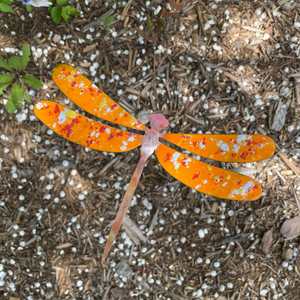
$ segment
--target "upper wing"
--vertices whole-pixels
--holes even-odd
[[[265,159],[271,157],[275,150],[275,145],[272,139],[266,136],[262,135],[230,134],[226,135],[210,134],[164,134],[163,138],[172,143],[201,156],[218,161],[231,162],[251,162]]]
[[[232,200],[255,200],[259,198],[261,194],[261,187],[257,182],[248,177],[212,166],[204,163],[182,154],[165,145],[161,144],[155,151],[159,161],[166,171],[183,183],[196,190],[209,195]]]
[[[90,81],[74,68],[66,64],[60,64],[53,69],[52,76],[54,81],[67,97],[71,99],[76,104],[89,113],[105,120],[119,124],[128,127],[140,130],[147,130],[148,128],[130,114],[109,97]]]
[[[37,117],[50,128],[58,134],[71,141],[93,149],[111,152],[125,152],[140,146],[142,143],[143,135],[135,134],[117,129],[97,122],[75,112],[61,105],[51,101],[39,101],[34,108],[34,112]]]

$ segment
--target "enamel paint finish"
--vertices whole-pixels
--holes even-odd
[[[148,128],[126,111],[78,71],[74,68],[66,64],[60,64],[53,69],[52,76],[54,81],[67,97],[80,107],[91,114],[96,116],[102,119],[128,127],[140,130],[147,130]]]
[[[238,135],[234,134],[223,135],[205,134],[164,134],[164,139],[185,149],[203,157],[219,161],[230,162],[251,162],[266,159],[275,152],[275,146],[273,140],[268,137],[261,135],[247,135],[242,134]]]
[[[40,101],[35,105],[34,112],[36,116],[52,130],[65,138],[71,141],[92,149],[111,152],[123,152],[131,150],[141,145],[143,140],[143,135],[135,134],[129,132],[120,130],[97,122],[86,117],[57,103],[50,101]]]
[[[232,172],[209,165],[187,156],[180,153],[165,145],[160,144],[156,151],[157,158],[166,171],[178,180],[190,187],[200,192],[213,196],[233,200],[257,200],[261,194],[261,187],[257,182],[248,177]]]

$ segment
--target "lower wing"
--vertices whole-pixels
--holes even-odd
[[[226,135],[210,134],[164,134],[163,138],[170,142],[179,146],[182,148],[192,152],[203,157],[219,161],[230,162],[251,162],[265,159],[271,157],[275,150],[275,144],[271,138],[263,135],[230,134]]]
[[[35,115],[52,130],[67,139],[71,141],[92,149],[111,152],[125,152],[133,149],[141,145],[143,137],[142,135],[136,134],[121,130],[102,124],[77,113],[57,103],[50,101],[40,101],[35,105],[34,110]]]
[[[248,177],[212,166],[199,161],[176,151],[166,145],[160,144],[156,151],[157,158],[165,170],[178,180],[190,187],[198,191],[213,196],[233,200],[257,200],[261,195],[261,187],[257,182]]]

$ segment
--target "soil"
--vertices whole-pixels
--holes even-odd
[[[300,33],[300,2],[291,0],[271,1],[189,1],[181,2],[130,0],[121,2],[89,1],[71,2],[81,15],[69,18],[69,25],[63,21],[57,26],[50,18],[46,7],[32,8],[29,14],[23,5],[11,5],[17,14],[1,13],[0,42],[0,55],[6,59],[20,51],[24,43],[30,44],[32,55],[26,71],[41,80],[45,87],[35,90],[26,87],[33,103],[26,103],[12,116],[4,108],[10,89],[0,97],[0,299],[220,299],[299,299],[300,282],[299,247],[299,226],[295,223],[296,234],[286,239],[280,231],[283,222],[299,215],[300,102],[299,97]],[[263,134],[272,138],[276,144],[276,151],[273,157],[264,161],[243,164],[218,162],[198,157],[201,161],[255,178],[262,185],[263,195],[258,201],[232,201],[204,195],[182,184],[165,171],[154,156],[150,158],[144,170],[126,219],[105,262],[100,261],[111,225],[139,158],[139,149],[118,154],[95,151],[70,142],[55,133],[34,116],[33,105],[41,100],[52,100],[95,119],[71,102],[58,88],[51,77],[51,72],[60,62],[72,65],[130,113],[146,123],[149,112],[162,113],[170,122],[168,133]]]

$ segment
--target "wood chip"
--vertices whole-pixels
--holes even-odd
[[[270,247],[272,243],[272,230],[270,230],[266,232],[265,233],[263,237],[261,245],[261,249],[266,255],[269,254],[270,250]]]
[[[299,235],[300,233],[300,216],[298,216],[293,218],[292,218],[285,221],[282,225],[280,231],[284,238],[288,239],[293,238]]]
[[[59,249],[57,250],[68,248],[72,246],[72,244],[68,242],[57,246],[56,245],[56,249]]]
[[[277,156],[281,156],[280,157],[287,165],[291,170],[293,170],[296,175],[300,175],[300,172],[298,168],[291,162],[290,161],[286,156],[286,155],[281,152],[277,154],[279,155]]]
[[[136,245],[140,245],[140,241],[142,241],[144,243],[148,242],[147,241],[147,239],[139,228],[135,222],[126,215],[125,216],[122,225],[127,234],[134,243]]]
[[[90,45],[84,48],[83,50],[84,54],[86,52],[88,52],[96,48],[96,44],[91,44],[93,45]]]
[[[133,1],[134,0],[129,0],[125,6],[121,15],[121,21],[124,21],[127,15],[127,13]]]

